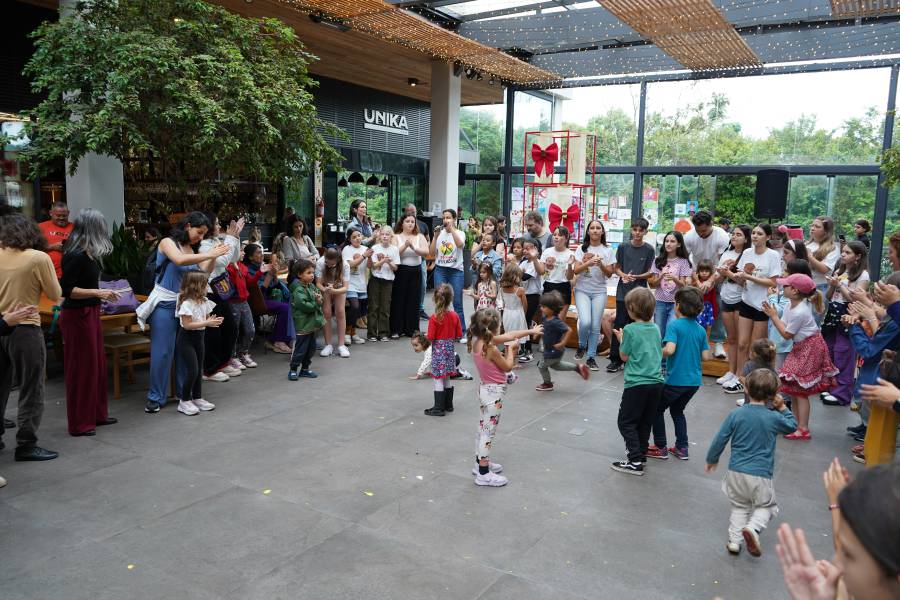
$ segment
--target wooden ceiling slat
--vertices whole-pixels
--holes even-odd
[[[877,16],[893,14],[900,14],[900,0],[831,0],[832,12],[833,16],[840,18],[851,18]]]

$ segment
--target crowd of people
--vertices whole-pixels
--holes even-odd
[[[552,371],[573,372],[586,381],[608,341],[608,373],[624,372],[618,424],[627,455],[609,466],[619,473],[644,476],[649,458],[690,460],[686,407],[701,385],[704,360],[727,360],[727,372],[715,381],[726,394],[735,394],[738,407],[722,424],[705,457],[707,473],[715,470],[725,446],[732,448],[722,488],[732,507],[726,546],[729,553],[761,554],[760,534],[778,510],[773,483],[776,437],[799,443],[811,440],[812,407],[817,403],[859,412],[860,424],[847,430],[859,444],[849,449],[853,460],[865,463],[869,451],[894,454],[896,426],[868,430],[874,411],[900,411],[900,271],[873,285],[868,272],[868,222],[857,223],[858,240],[840,240],[830,217],[814,218],[805,241],[786,226],[737,224],[727,232],[704,210],[693,215],[690,233],[666,232],[657,248],[645,241],[650,224],[642,217],[631,221],[630,239],[611,249],[603,221],[589,218],[578,241],[563,224],[547,232],[540,212],[526,213],[523,233],[509,237],[503,219],[488,217],[462,231],[456,211],[444,210],[441,224],[429,232],[411,204],[393,227],[373,224],[364,201],[355,201],[344,245],[319,251],[300,217],[290,216],[267,258],[261,244],[241,242],[242,218],[221,223],[215,214],[189,212],[151,250],[152,290],[136,310],[139,325],[150,328],[150,379],[144,412],[156,414],[168,403],[169,378],[174,360],[177,412],[191,416],[216,409],[205,382],[224,382],[258,366],[250,351],[258,329],[266,330],[269,350],[290,356],[286,377],[293,381],[316,378],[314,356],[351,358],[350,346],[406,339],[426,357],[414,377],[432,377],[434,401],[424,414],[440,418],[454,411],[454,378],[471,377],[461,369],[456,345],[464,342],[477,370],[480,416],[473,473],[476,486],[501,487],[509,482],[490,456],[505,396],[518,378],[516,371],[538,358],[539,392],[553,392]],[[46,347],[36,306],[42,295],[59,304],[69,434],[93,437],[98,427],[117,423],[108,413],[101,303],[115,301],[120,292],[100,286],[102,260],[112,249],[104,215],[87,208],[70,224],[65,204],[57,204],[42,227],[20,214],[6,214],[0,221],[0,408],[4,414],[14,378],[19,388],[17,423],[4,422],[3,429],[16,428],[16,461],[43,461],[58,455],[37,445],[43,402]],[[833,475],[832,507],[848,526],[836,535],[839,566],[812,563],[801,533],[782,527],[779,551],[790,590],[822,584],[842,593],[833,574],[844,568],[846,592],[854,595],[862,584],[850,577],[851,564],[880,568],[882,597],[897,597],[900,554],[897,543],[878,540],[867,515],[874,490],[900,501],[897,465],[868,470],[849,485],[845,470]],[[891,236],[887,255],[895,271],[900,270],[900,232]],[[434,271],[434,314],[425,315],[426,272]],[[578,339],[573,362],[564,359],[570,337]],[[674,425],[674,446],[667,442],[665,411]],[[468,328],[464,308],[466,296],[474,303]],[[473,273],[472,285],[465,290],[465,269]],[[606,308],[612,285],[616,307]],[[577,333],[566,321],[577,318]]]

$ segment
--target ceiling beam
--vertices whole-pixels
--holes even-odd
[[[581,0],[546,0],[540,2],[524,5],[469,14],[459,16],[460,22],[470,22],[531,11],[536,11],[548,8],[567,7]]]

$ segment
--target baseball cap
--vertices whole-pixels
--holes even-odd
[[[803,294],[808,294],[816,289],[816,285],[810,277],[801,273],[796,273],[784,278],[780,278],[776,279],[777,284],[782,286],[789,285],[793,287]]]

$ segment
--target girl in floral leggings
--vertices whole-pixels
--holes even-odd
[[[476,459],[477,465],[473,470],[476,485],[498,487],[506,485],[509,479],[499,474],[502,470],[501,464],[490,462],[489,455],[499,420],[502,403],[508,384],[507,374],[511,372],[517,361],[518,338],[541,334],[542,327],[538,326],[530,330],[509,331],[499,336],[501,321],[500,313],[496,309],[488,308],[477,311],[473,316],[472,322],[467,333],[467,345],[479,374],[481,381],[478,390],[481,412]],[[505,352],[501,353],[496,344],[506,344]]]

